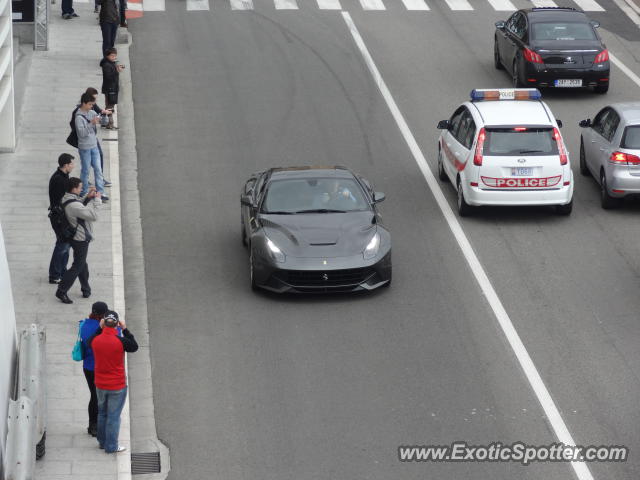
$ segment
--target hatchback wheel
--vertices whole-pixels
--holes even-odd
[[[564,205],[557,205],[556,208],[556,213],[559,215],[567,216],[571,214],[572,211],[573,201],[572,199],[568,204]]]
[[[601,183],[600,181],[601,188],[601,205],[603,209],[609,209],[616,208],[620,203],[620,199],[613,197],[608,193],[608,190],[605,172],[601,172]]]
[[[502,65],[498,48],[498,45],[497,40],[494,40],[494,65],[496,69],[500,70],[504,69],[503,65]]]
[[[439,150],[438,155],[438,176],[441,181],[445,182],[449,179],[444,169],[443,161],[442,156],[442,152],[443,151]]]
[[[590,174],[586,162],[585,152],[583,140],[581,138],[580,149],[579,163],[580,169],[580,173],[585,176],[589,176]]]
[[[471,215],[473,207],[467,203],[465,197],[464,199],[464,194],[461,181],[458,179],[457,194],[457,200],[458,212],[461,217],[463,217]]]

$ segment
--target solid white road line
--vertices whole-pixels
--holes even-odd
[[[274,0],[275,8],[278,10],[297,10],[298,8],[298,4],[297,6],[296,0]]]
[[[640,88],[640,77],[637,75],[610,52],[609,53],[610,61],[617,67],[621,70]]]
[[[534,7],[557,7],[558,5],[552,0],[532,0]]]
[[[616,4],[631,20],[634,23],[640,28],[640,7],[635,4],[633,0],[613,0]]]
[[[343,11],[342,15],[366,64],[405,140],[433,195],[467,262],[491,308],[525,375],[544,411],[559,441],[569,445],[576,445],[562,417],[530,356],[511,321],[465,233],[442,191],[411,131],[373,60],[349,13]],[[572,462],[571,465],[579,480],[593,480],[590,470],[584,462]]]
[[[341,10],[342,8],[339,0],[317,0],[318,5],[320,10],[321,9],[336,10]]]
[[[425,0],[402,0],[407,10],[417,10],[426,11],[430,10],[430,9],[426,3]]]
[[[197,11],[210,10],[209,1],[210,0],[187,0],[186,3],[186,9],[189,11]]]
[[[573,0],[582,10],[587,11],[604,11],[604,7],[603,9],[596,1],[592,0]]]
[[[231,9],[234,10],[253,10],[254,8],[252,0],[230,0]]]
[[[518,10],[510,0],[488,0],[488,1],[496,11],[513,11]]]
[[[164,11],[165,9],[165,0],[143,0],[143,7],[144,11]]]
[[[139,3],[127,2],[127,8],[128,10],[137,11],[143,11],[143,7],[142,3]]]
[[[386,10],[386,8],[383,3],[382,0],[360,0],[361,5],[364,10]]]
[[[466,0],[446,0],[446,2],[449,6],[451,10],[473,10],[473,8],[470,3]]]

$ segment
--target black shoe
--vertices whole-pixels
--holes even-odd
[[[78,18],[79,16],[78,14],[74,12],[74,13],[71,14],[71,17]]]
[[[62,18],[66,20],[70,19],[72,18],[71,14],[62,14]]]
[[[87,429],[87,433],[93,437],[97,437],[97,424],[90,424],[88,428]]]
[[[104,182],[104,187],[110,187],[112,186],[112,182],[109,181],[105,179]]]
[[[56,297],[62,301],[62,303],[68,304],[72,304],[73,302],[67,295],[66,293],[62,292],[59,290],[57,290],[55,294]]]
[[[49,284],[59,284],[61,280],[62,279],[56,278],[49,278]]]
[[[83,291],[82,293],[82,297],[85,298],[89,298],[91,296],[91,292],[87,292]]]
[[[109,197],[105,195],[102,195],[101,198],[103,202],[105,202],[109,201]]]

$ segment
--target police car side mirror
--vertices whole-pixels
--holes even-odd
[[[437,127],[438,129],[447,130],[449,129],[449,120],[442,120],[438,122]]]
[[[580,120],[579,125],[580,127],[585,128],[591,127],[591,119]]]
[[[563,126],[563,124],[562,120],[558,119],[556,119],[556,122],[559,128],[562,128]]]
[[[495,23],[496,28],[500,30],[504,29],[506,24],[504,21],[499,21]]]
[[[379,203],[385,200],[386,197],[384,193],[380,192],[375,192],[373,196],[373,199],[374,203]]]
[[[598,28],[600,27],[600,23],[598,21],[592,20],[589,22],[594,28]]]

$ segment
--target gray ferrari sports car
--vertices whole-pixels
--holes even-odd
[[[373,190],[369,182],[344,167],[302,167],[274,168],[252,175],[246,183],[241,194],[242,241],[249,249],[249,268],[251,287],[278,292],[313,293],[370,290],[391,284],[392,273],[390,233],[382,226],[376,205],[384,200],[384,194]]]

